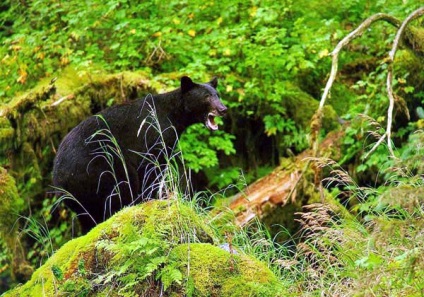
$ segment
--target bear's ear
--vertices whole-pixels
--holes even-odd
[[[218,82],[218,78],[216,77],[215,77],[209,82],[207,83],[212,86],[212,87],[216,89],[217,87]]]
[[[182,93],[185,93],[191,90],[195,85],[195,83],[191,80],[192,79],[186,76],[183,76],[181,79],[181,87]]]

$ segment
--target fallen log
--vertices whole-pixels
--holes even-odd
[[[308,149],[291,159],[283,159],[280,166],[275,169],[268,175],[256,181],[234,196],[230,199],[229,208],[235,213],[236,219],[236,223],[240,226],[245,226],[255,218],[263,219],[272,214],[278,208],[282,208],[287,205],[296,203],[300,208],[304,205],[316,202],[322,199],[321,194],[314,181],[314,163],[310,161],[314,156],[312,149]],[[321,143],[319,148],[322,157],[330,158],[337,161],[340,157],[340,142],[345,131],[341,129],[329,133]]]

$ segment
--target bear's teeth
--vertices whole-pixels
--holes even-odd
[[[206,126],[211,130],[216,130],[218,129],[218,125],[216,124],[214,119],[215,117],[216,116],[212,113],[208,113],[207,119],[206,122]]]

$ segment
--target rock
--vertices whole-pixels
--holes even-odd
[[[156,200],[135,206],[125,208],[103,223],[96,226],[86,235],[70,241],[63,246],[42,266],[34,273],[30,281],[6,293],[5,296],[102,296],[106,294],[110,296],[283,296],[281,283],[265,264],[249,256],[242,254],[233,254],[220,248],[218,240],[212,229],[207,225],[206,220],[194,212],[191,207],[178,200]]]

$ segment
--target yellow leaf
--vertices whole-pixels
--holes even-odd
[[[233,89],[232,85],[227,85],[226,90],[226,92],[231,92]]]
[[[42,52],[40,52],[36,54],[36,57],[41,60],[43,60],[45,58],[45,54]]]
[[[17,45],[12,45],[10,48],[15,51],[17,51],[21,50],[21,46]]]
[[[27,76],[27,72],[23,69],[20,69],[19,72],[20,75],[18,79],[17,78],[17,82],[22,83],[20,84],[25,84]]]
[[[130,30],[131,35],[132,34],[135,34],[137,32],[135,31],[137,30],[134,29]]]
[[[60,63],[62,65],[68,65],[69,63],[69,58],[67,56],[63,56],[62,58],[61,56]]]
[[[225,55],[223,56],[230,56],[231,54],[231,50],[227,48],[228,49],[225,49],[223,54]]]
[[[325,57],[329,55],[329,53],[328,49],[323,49],[325,50],[321,50],[318,55],[319,57],[320,58],[321,58]]]
[[[237,92],[240,96],[244,96],[245,95],[245,91],[243,89],[239,88],[236,90]]]
[[[256,15],[257,11],[258,8],[255,6],[249,9],[249,14],[252,18],[253,17]]]
[[[222,23],[223,19],[224,18],[220,17],[217,19],[217,24],[220,25]]]
[[[191,37],[195,37],[196,35],[196,31],[192,29],[191,28],[188,32],[188,33]]]
[[[179,19],[175,18],[174,17],[173,22],[176,26],[177,25],[181,23],[181,21]]]
[[[5,62],[8,58],[9,59],[10,56],[8,55],[9,54],[5,55],[1,61],[1,62]]]
[[[162,32],[157,32],[155,33],[151,36],[158,37],[162,36]]]

